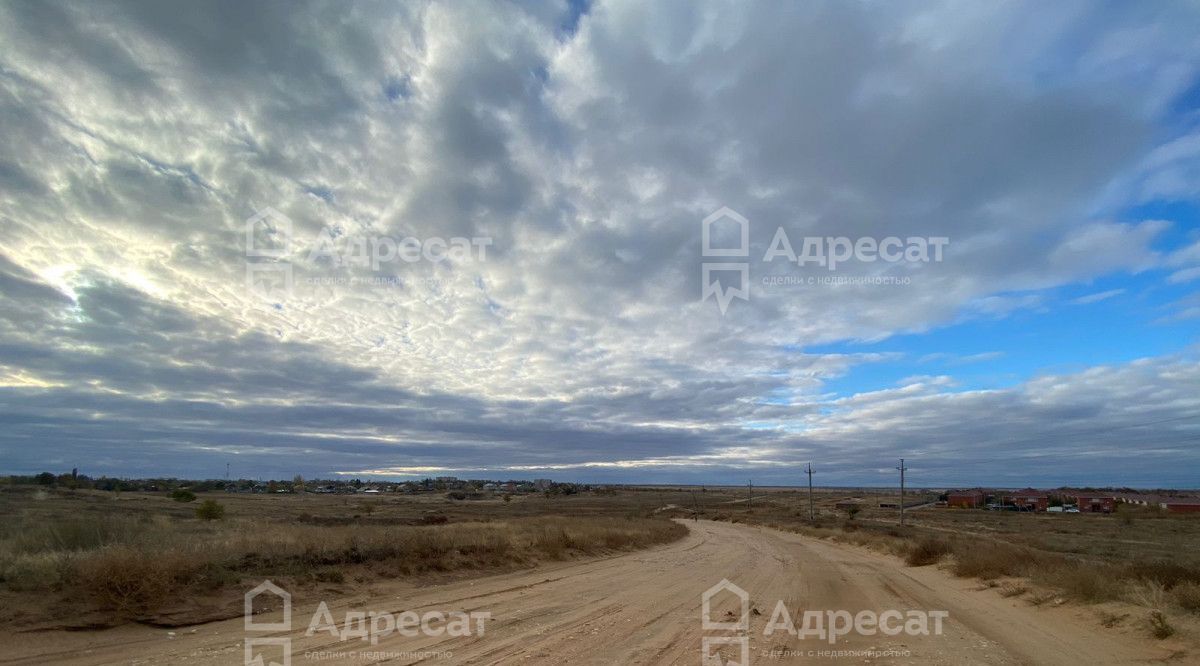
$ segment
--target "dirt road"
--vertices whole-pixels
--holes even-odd
[[[304,636],[317,603],[299,604],[293,611],[293,631],[256,632],[256,636],[290,639],[294,664],[343,663],[700,664],[702,636],[736,635],[701,631],[702,594],[724,577],[750,594],[749,663],[1076,664],[1132,664],[1168,658],[1168,651],[1149,642],[1102,629],[1079,608],[1035,608],[978,588],[975,582],[953,579],[933,567],[906,568],[893,558],[858,549],[750,526],[700,521],[687,523],[692,532],[679,542],[647,551],[429,587],[387,583],[352,598],[327,599],[331,615],[340,626],[347,612],[458,611],[491,613],[483,635],[463,638],[387,635],[374,646],[359,639],[339,640],[325,632]],[[101,632],[24,634],[9,642],[0,663],[243,664],[244,621],[240,618],[174,631],[132,626]],[[803,610],[944,610],[950,613],[941,636],[842,636],[834,646],[813,637],[802,639],[780,632],[767,638],[763,633],[781,599],[799,630]],[[732,593],[722,593],[713,600],[713,620],[736,620],[740,604]],[[258,622],[281,619],[278,610],[258,616]],[[724,647],[723,656],[734,660],[740,648]],[[849,656],[827,656],[822,650],[849,651]],[[890,656],[860,651],[892,651]]]

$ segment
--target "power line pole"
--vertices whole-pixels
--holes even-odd
[[[752,479],[748,481],[748,511],[752,513],[752,504],[753,494],[752,487]]]
[[[697,498],[694,490],[692,490],[691,493],[694,505],[694,521],[698,523],[698,519],[700,511]]]
[[[899,504],[900,510],[900,525],[904,527],[905,521],[905,475],[906,467],[903,457],[900,460],[900,466],[897,468],[900,472],[900,500]]]
[[[808,495],[810,514],[810,521],[815,521],[815,516],[813,498],[813,493],[812,476],[813,472],[811,463],[808,463],[807,467],[808,483]]]

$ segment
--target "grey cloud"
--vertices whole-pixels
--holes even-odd
[[[1049,288],[1161,264],[1152,246],[1166,225],[1110,222],[1102,202],[1125,190],[1171,191],[1195,164],[1191,143],[1163,140],[1157,124],[1181,84],[1148,64],[1186,63],[1196,47],[1180,37],[1198,22],[1191,9],[1123,9],[1116,20],[1085,4],[1043,10],[1044,30],[1027,30],[1026,6],[908,8],[844,4],[692,7],[599,2],[565,35],[563,4],[536,5],[116,2],[86,5],[17,3],[0,7],[0,221],[0,352],[6,449],[23,468],[101,451],[113,470],[146,457],[173,471],[235,453],[272,470],[294,465],[321,472],[451,464],[466,468],[645,461],[655,478],[694,478],[758,460],[793,466],[819,452],[841,454],[833,473],[851,481],[901,447],[983,441],[972,415],[1011,412],[1021,433],[1053,433],[1056,423],[1084,417],[1115,424],[1103,391],[1045,410],[1041,385],[979,396],[928,383],[830,404],[823,383],[870,359],[801,353],[806,346],[849,339],[875,339],[1044,305]],[[752,255],[761,256],[780,224],[794,235],[950,236],[946,261],[919,267],[850,266],[847,273],[911,276],[904,289],[754,289],[724,319],[699,299],[700,218],[726,204],[752,219]],[[413,281],[397,288],[305,287],[278,303],[258,300],[244,288],[243,220],[266,205],[284,211],[305,243],[326,227],[347,235],[489,236],[488,261],[390,267],[380,273]],[[1172,372],[1190,372],[1192,360],[1174,359],[1152,372],[1112,371],[1094,381],[1177,395]],[[311,266],[296,258],[298,276],[372,277],[371,270]],[[825,272],[754,261],[754,276]],[[1179,395],[1171,408],[1182,414],[1194,407]]]

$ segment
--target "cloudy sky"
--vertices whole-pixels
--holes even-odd
[[[717,3],[663,2],[426,3],[152,2],[0,3],[0,472],[67,471],[124,476],[243,477],[444,475],[612,481],[791,484],[810,460],[821,484],[894,484],[897,457],[908,458],[914,484],[1200,486],[1200,10],[1192,3]],[[938,260],[853,258],[832,267],[815,262],[818,239],[948,239]],[[703,245],[702,220],[725,206],[749,222],[744,253],[713,257]],[[712,262],[744,265],[746,298],[704,299],[703,265]],[[740,247],[736,217],[714,223],[710,247]],[[738,271],[718,271],[720,290],[742,282]],[[777,237],[782,233],[799,259],[790,262]]]

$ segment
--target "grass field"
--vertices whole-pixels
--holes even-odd
[[[744,488],[628,488],[549,497],[537,494],[457,500],[444,493],[357,495],[202,493],[195,502],[175,502],[165,493],[120,493],[0,486],[0,593],[4,601],[0,622],[37,623],[66,607],[88,610],[88,622],[102,625],[131,620],[163,624],[183,623],[234,612],[242,582],[270,577],[295,586],[351,588],[383,578],[424,582],[646,547],[680,538],[687,529],[670,518],[694,518],[753,523],[889,552],[918,567],[940,563],[958,576],[977,578],[1009,595],[1040,604],[1052,595],[1088,603],[1120,601],[1166,612],[1168,616],[1200,614],[1200,517],[1172,515],[1122,506],[1116,515],[1026,514],[926,507],[908,510],[908,526],[899,528],[896,510],[877,506],[898,499],[889,491],[816,491],[817,521],[808,521],[808,494],[792,489],[757,489],[752,500]],[[199,520],[195,507],[207,498],[219,501],[225,512],[220,520]],[[856,496],[863,508],[852,518],[835,504]]]
[[[1161,512],[1152,508],[1121,505],[1113,515],[997,512],[990,511],[928,507],[907,510],[906,527],[899,528],[897,508],[881,509],[877,504],[898,499],[887,493],[816,492],[816,521],[809,521],[807,494],[802,491],[780,490],[757,497],[752,510],[743,503],[711,506],[711,517],[722,520],[749,522],[888,552],[904,559],[911,566],[945,565],[955,576],[980,579],[985,585],[1001,587],[1007,596],[1024,598],[1033,605],[1066,599],[1084,603],[1121,602],[1144,608],[1156,617],[1157,631],[1169,635],[1170,617],[1193,623],[1200,606],[1200,516]],[[852,519],[846,511],[835,508],[836,503],[854,497],[862,499],[861,510]]]
[[[104,624],[129,620],[166,623],[196,618],[196,599],[207,599],[221,607],[241,597],[231,592],[243,579],[273,578],[294,585],[350,585],[380,578],[410,577],[428,580],[447,575],[529,566],[542,562],[641,548],[678,539],[687,529],[641,506],[636,498],[625,502],[602,496],[544,498],[540,495],[470,501],[453,501],[444,496],[202,494],[197,502],[176,502],[164,493],[114,493],[9,487],[0,492],[0,575],[6,610],[0,621],[34,622],[67,605],[92,611],[89,622]],[[224,510],[219,520],[201,520],[195,509],[206,498],[219,502]]]

